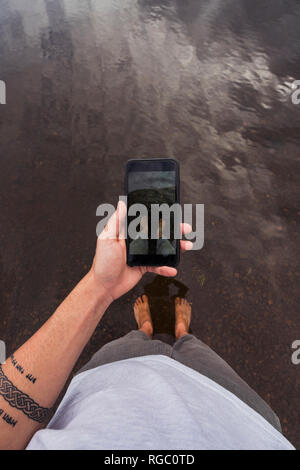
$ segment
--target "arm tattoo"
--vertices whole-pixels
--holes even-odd
[[[2,409],[0,409],[0,417],[8,424],[13,427],[15,427],[18,422],[18,421],[13,418],[7,413]]]
[[[19,363],[16,359],[14,355],[15,354],[12,354],[10,359],[12,364],[16,369],[19,373],[23,375],[25,371],[23,367]],[[34,384],[35,383],[37,379],[32,374],[28,373],[27,373],[25,377],[28,380]]]
[[[29,418],[40,423],[44,422],[50,414],[51,409],[45,408],[42,407],[26,394],[20,390],[7,378],[2,369],[0,364],[0,395],[13,407],[21,411]]]

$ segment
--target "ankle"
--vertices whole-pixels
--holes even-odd
[[[147,336],[152,337],[153,335],[153,329],[152,325],[150,321],[145,321],[139,330],[145,333]]]
[[[188,332],[187,328],[183,325],[177,325],[175,329],[175,334],[176,340],[178,340],[182,337],[188,334]]]

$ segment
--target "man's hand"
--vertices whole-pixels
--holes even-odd
[[[96,252],[91,271],[91,273],[97,286],[106,292],[107,297],[110,302],[123,295],[136,285],[143,275],[147,272],[152,272],[163,276],[170,277],[176,276],[177,272],[175,268],[165,266],[163,267],[129,267],[126,263],[126,242],[123,236],[123,228],[126,215],[126,205],[120,201],[117,210],[109,220],[107,225],[98,238]],[[189,241],[185,241],[181,240],[181,251],[191,250],[193,244]],[[182,224],[182,233],[188,233],[192,230],[189,224]]]

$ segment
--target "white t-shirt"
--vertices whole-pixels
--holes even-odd
[[[168,357],[160,355],[154,355],[124,360],[104,365],[77,375],[72,381],[56,413],[46,429],[38,431],[33,437],[27,449],[130,449],[160,450],[209,449],[294,449],[284,436],[255,411],[230,392],[210,379]]]

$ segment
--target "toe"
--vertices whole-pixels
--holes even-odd
[[[148,297],[145,293],[143,296],[142,294],[142,298],[141,296],[143,302],[148,302]]]

